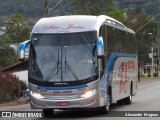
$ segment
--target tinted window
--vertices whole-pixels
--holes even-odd
[[[136,52],[136,42],[135,35],[131,33],[115,28],[108,26],[107,27],[107,47],[108,53],[114,52],[123,53],[135,54]]]

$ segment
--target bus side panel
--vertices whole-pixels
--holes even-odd
[[[131,83],[132,81],[133,88],[131,89],[135,89],[133,91],[134,95],[137,91],[137,83],[138,79],[137,72],[137,59],[136,55],[129,54],[113,53],[112,54],[109,58],[107,64],[107,70],[109,74],[108,80],[111,80],[112,94],[112,103],[114,103],[118,100],[122,99],[129,96],[130,95],[130,91]]]
[[[135,69],[136,69],[133,81],[133,86],[132,91],[133,89],[132,94],[132,95],[136,95],[138,88],[138,60],[136,56],[135,65]]]
[[[115,82],[116,86],[116,99],[119,100],[129,96],[130,95],[131,83],[131,81],[133,86],[134,86],[134,85],[136,78],[136,68],[135,66],[136,62],[136,58],[122,57],[120,57],[120,59],[119,57],[115,63],[114,70],[113,72],[116,72],[116,76],[114,81],[117,81]],[[134,87],[132,87],[133,90]]]

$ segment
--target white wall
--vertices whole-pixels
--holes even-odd
[[[25,82],[28,87],[28,70],[25,71],[17,72],[12,73],[19,77],[19,79]]]

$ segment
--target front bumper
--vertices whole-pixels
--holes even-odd
[[[49,108],[54,109],[64,109],[79,108],[95,108],[100,106],[100,101],[98,92],[96,93],[92,96],[88,98],[84,98],[68,99],[64,100],[48,99],[38,99],[32,96],[30,96],[31,100],[30,105],[31,103],[31,108],[34,109],[45,109]],[[63,106],[57,106],[57,102],[66,102],[70,104]]]

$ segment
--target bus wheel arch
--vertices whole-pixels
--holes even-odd
[[[101,114],[105,114],[109,112],[111,103],[111,96],[112,98],[111,93],[111,87],[110,85],[107,92],[106,101],[106,105],[101,107],[100,108],[99,110]]]
[[[125,104],[127,104],[128,105],[132,103],[132,99],[133,89],[133,84],[132,80],[130,84],[130,88],[129,91],[130,89],[129,93],[130,92],[128,97],[125,98]]]
[[[117,101],[117,104],[122,105],[128,105],[132,103],[132,99],[133,89],[133,84],[131,80],[130,84],[129,89],[130,87],[129,92],[129,96],[125,98],[121,99]]]

